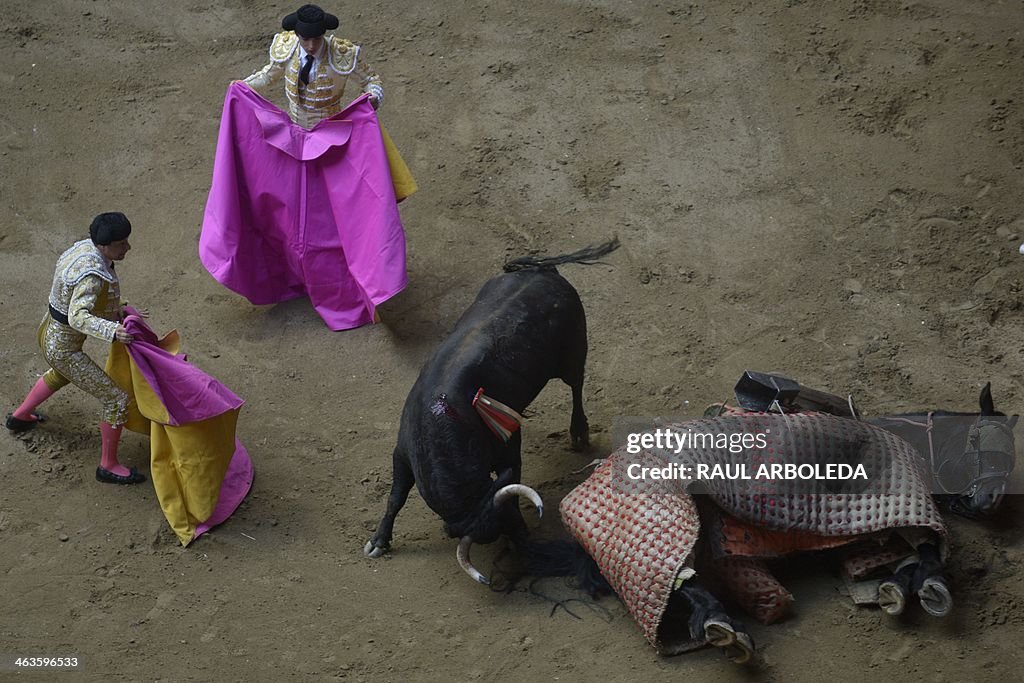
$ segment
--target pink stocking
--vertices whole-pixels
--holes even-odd
[[[122,426],[115,427],[106,422],[101,422],[100,426],[102,445],[100,466],[109,472],[122,476],[129,476],[130,470],[120,464],[117,456],[120,438],[122,430]]]
[[[41,376],[32,388],[23,402],[12,414],[16,419],[28,422],[36,421],[33,411],[41,404],[53,395],[56,392],[50,388]]]

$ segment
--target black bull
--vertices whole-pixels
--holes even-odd
[[[427,505],[442,518],[447,535],[461,539],[458,557],[464,569],[480,582],[487,582],[467,561],[470,543],[491,543],[504,534],[518,544],[526,539],[527,529],[514,494],[526,494],[540,509],[540,497],[526,486],[517,486],[521,475],[521,435],[514,430],[507,443],[490,431],[471,403],[479,389],[521,414],[552,378],[559,378],[572,389],[571,441],[576,449],[588,444],[588,423],[582,407],[582,388],[587,350],[586,316],[577,291],[554,268],[567,263],[589,264],[619,247],[617,239],[557,258],[518,258],[505,266],[506,273],[489,280],[447,338],[423,368],[406,401],[393,458],[393,480],[385,514],[363,551],[368,557],[379,557],[389,549],[396,517],[414,484]]]

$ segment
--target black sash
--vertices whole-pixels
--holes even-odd
[[[68,317],[56,309],[51,305],[49,305],[49,313],[52,318],[56,321],[66,326],[70,326]]]

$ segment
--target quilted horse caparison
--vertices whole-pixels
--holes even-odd
[[[562,523],[592,557],[641,628],[649,642],[665,654],[699,647],[682,630],[664,628],[669,599],[678,579],[701,573],[724,584],[742,606],[766,624],[782,616],[793,598],[768,570],[763,560],[799,552],[845,546],[849,552],[843,569],[856,579],[885,564],[912,555],[919,542],[937,541],[945,553],[946,530],[931,496],[924,468],[912,446],[892,434],[859,421],[817,413],[779,414],[737,413],[664,426],[678,433],[763,435],[764,448],[729,448],[725,438],[686,448],[645,448],[631,455],[625,446],[613,453],[561,501]],[[845,463],[848,473],[860,464],[865,477],[848,479],[755,477],[763,464],[778,474],[787,464],[817,466],[820,474]],[[630,465],[661,469],[668,463],[679,464],[695,475],[698,465],[747,475],[657,479],[630,477]],[[700,540],[702,562],[695,561]]]

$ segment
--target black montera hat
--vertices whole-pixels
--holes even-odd
[[[323,35],[326,31],[335,29],[340,25],[337,16],[325,13],[319,6],[308,4],[301,7],[294,13],[287,15],[282,21],[282,27],[286,30],[293,30],[300,36],[304,38],[313,38]]]
[[[90,226],[90,237],[95,245],[108,245],[116,241],[127,239],[131,232],[131,224],[125,215],[120,212],[109,212],[100,214],[94,218]]]

